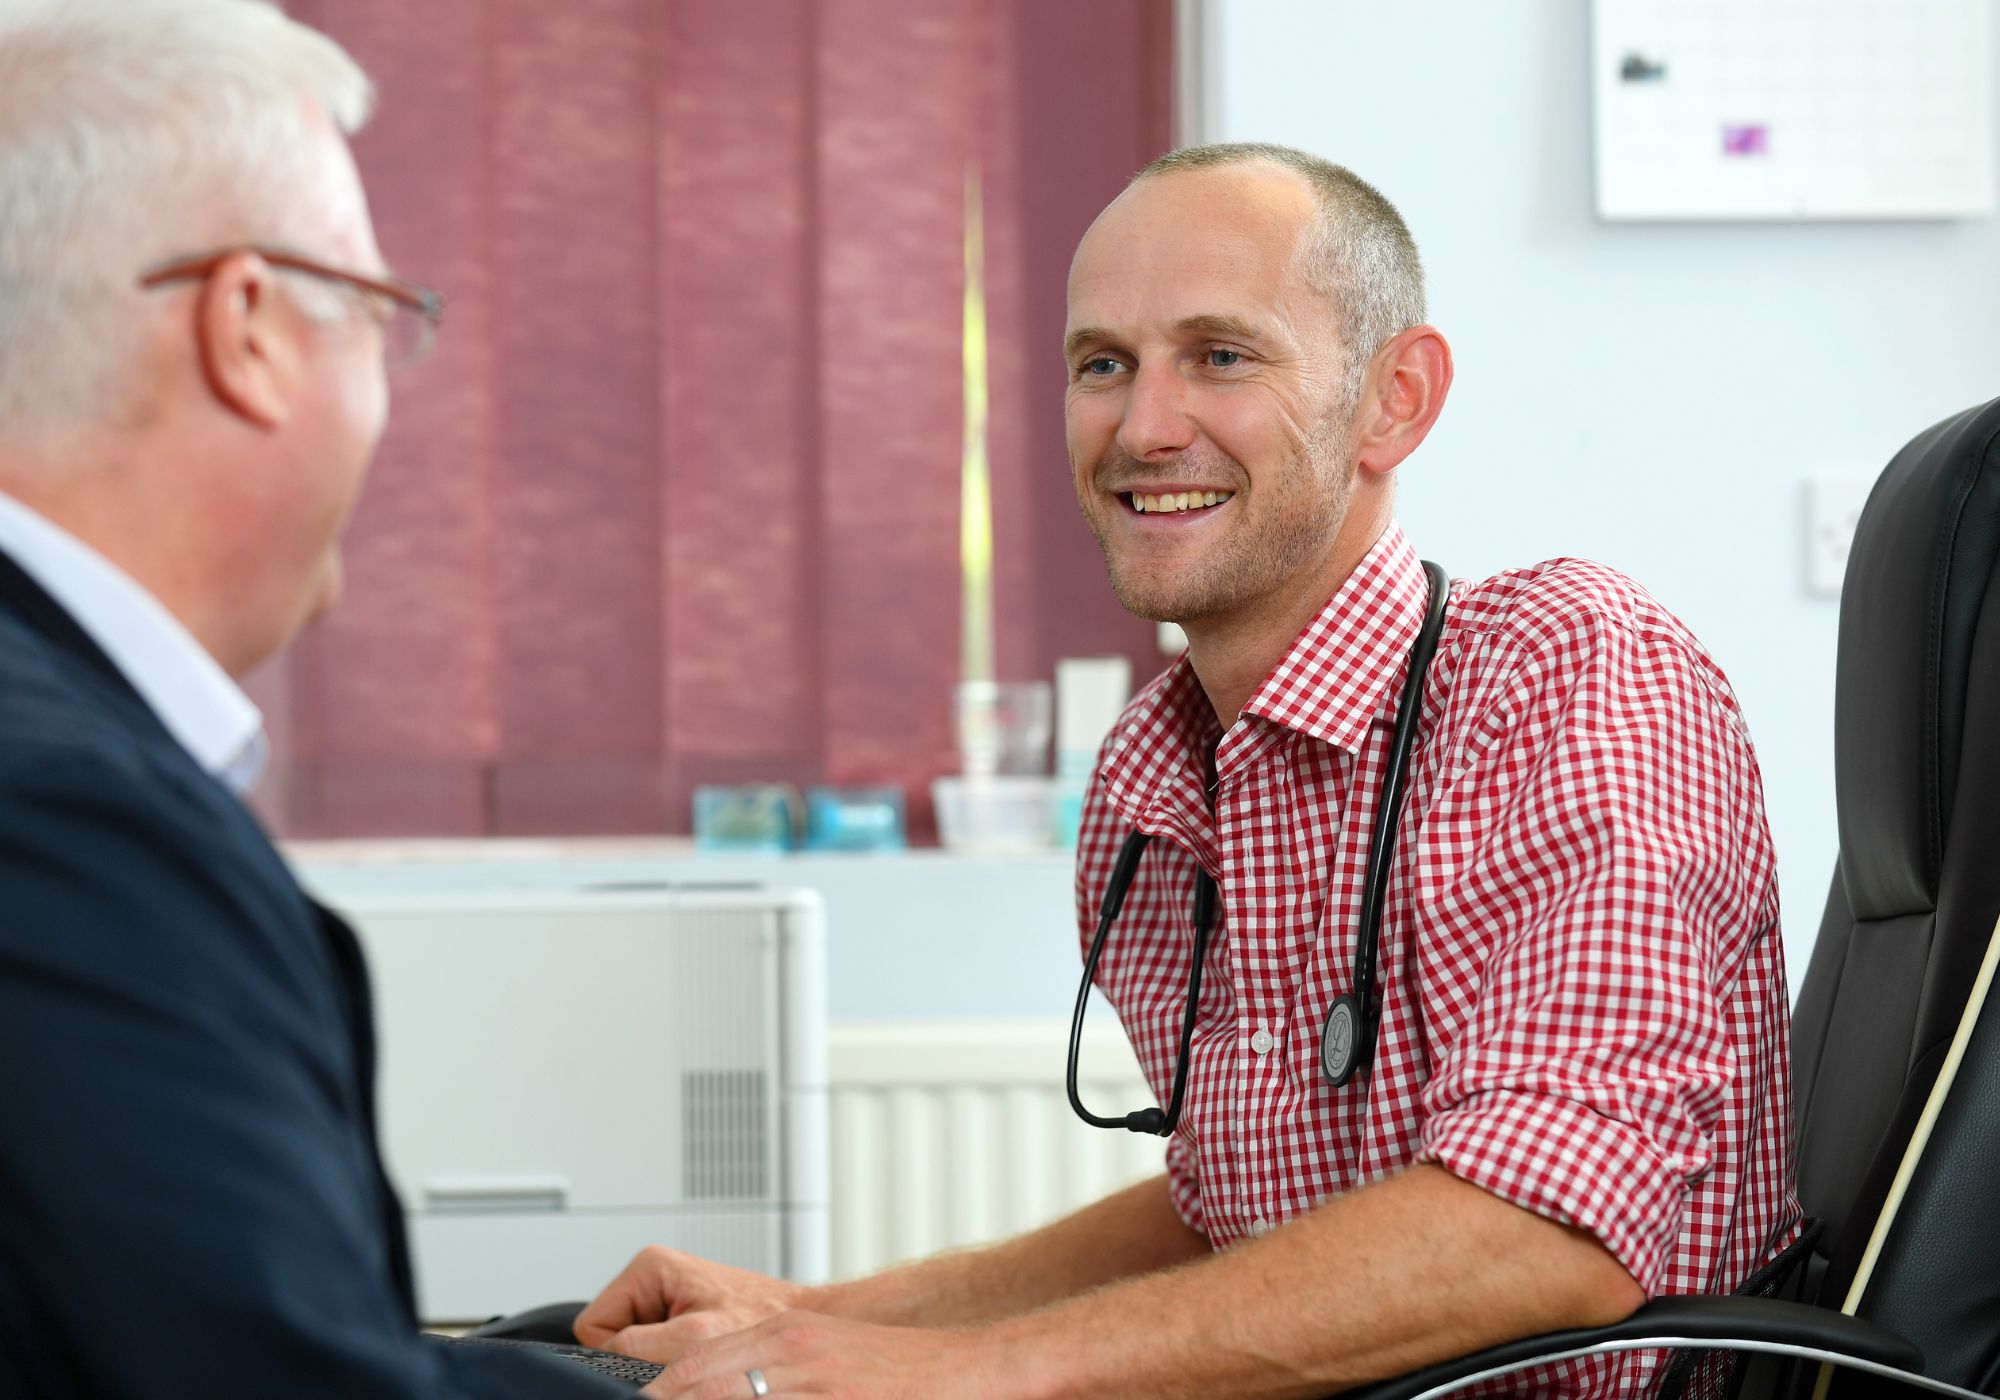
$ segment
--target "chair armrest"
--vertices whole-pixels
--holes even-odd
[[[1768,1348],[1795,1348],[1868,1363],[1900,1372],[1921,1373],[1924,1359],[1919,1348],[1876,1324],[1828,1309],[1783,1300],[1728,1295],[1667,1297],[1648,1303],[1620,1322],[1603,1327],[1565,1330],[1516,1340],[1347,1393],[1344,1400],[1415,1400],[1439,1388],[1489,1372],[1505,1373],[1547,1359],[1609,1349],[1636,1349],[1634,1343],[1651,1342],[1664,1348],[1688,1342],[1711,1343],[1718,1349],[1760,1349],[1740,1344],[1761,1342]]]

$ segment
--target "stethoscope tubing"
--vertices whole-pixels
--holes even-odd
[[[1381,917],[1426,678],[1441,635],[1450,580],[1440,566],[1424,560],[1428,588],[1425,618],[1409,657],[1373,826],[1359,918],[1352,991],[1336,998],[1321,1026],[1321,1066],[1331,1086],[1343,1086],[1370,1063],[1380,1015],[1380,999],[1375,983]],[[1175,1132],[1183,1105],[1205,955],[1220,899],[1215,880],[1197,866],[1192,912],[1194,938],[1187,1004],[1183,1017],[1174,1079],[1167,1108],[1152,1107],[1112,1118],[1094,1114],[1080,1102],[1078,1074],[1082,1027],[1101,954],[1152,836],[1136,829],[1128,834],[1114,862],[1076,998],[1068,1047],[1066,1087],[1072,1110],[1090,1126],[1168,1136]],[[1335,1035],[1344,1016],[1349,1035]]]
[[[1339,1008],[1338,999],[1322,1023],[1322,1068],[1333,1087],[1342,1087],[1370,1063],[1379,1020],[1380,996],[1376,981],[1380,928],[1408,773],[1426,678],[1441,634],[1449,582],[1442,567],[1425,560],[1423,567],[1429,584],[1425,620],[1410,655],[1376,810],[1363,889],[1351,994],[1359,1025],[1344,1063],[1327,1064],[1326,1048]]]

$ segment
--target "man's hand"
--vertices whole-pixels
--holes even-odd
[[[1056,1396],[1199,1400],[1219,1394],[1253,1400],[1295,1400],[1390,1376],[1515,1337],[1623,1319],[1646,1297],[1636,1281],[1594,1236],[1509,1203],[1435,1165],[1420,1165],[1330,1201],[1263,1238],[1174,1267],[1161,1267],[1026,1313],[968,1325],[920,1327],[849,1316],[838,1287],[804,1289],[657,1248],[644,1253],[578,1323],[584,1341],[668,1365],[644,1394],[657,1400],[751,1400],[753,1368],[776,1397],[811,1395],[856,1400],[995,1400]],[[758,1314],[738,1330],[724,1320]]]
[[[803,1287],[659,1246],[643,1249],[579,1316],[574,1328],[580,1343],[670,1365],[697,1342],[737,1332],[799,1305],[806,1292]]]
[[[806,1394],[838,1400],[996,1400],[1002,1393],[996,1366],[975,1333],[879,1325],[802,1312],[784,1312],[745,1330],[694,1345],[641,1393],[656,1400],[749,1400],[753,1392],[747,1373],[754,1368],[761,1373],[773,1398]]]

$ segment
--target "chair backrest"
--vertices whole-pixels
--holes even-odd
[[[1800,1196],[1807,1212],[1827,1220],[1819,1303],[1837,1308],[1846,1297],[1952,1043],[2000,917],[2000,528],[2000,399],[1931,427],[1897,454],[1870,495],[1851,551],[1841,605],[1836,691],[1836,780],[1841,859],[1793,1019]],[[2000,1170],[2000,1010],[1980,1021],[1868,1279],[1859,1311],[1918,1342],[1933,1376],[1978,1388],[1993,1378],[2000,1350],[2000,1193],[1989,1180]]]

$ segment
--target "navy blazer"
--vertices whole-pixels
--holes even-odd
[[[0,554],[0,1395],[30,1397],[188,1396],[206,1400],[350,1397],[613,1397],[632,1389],[569,1361],[521,1350],[430,1344],[419,1338],[401,1210],[381,1167],[374,1119],[372,1018],[361,950],[349,928],[306,896],[248,809],[193,761],[99,648],[22,570]]]

